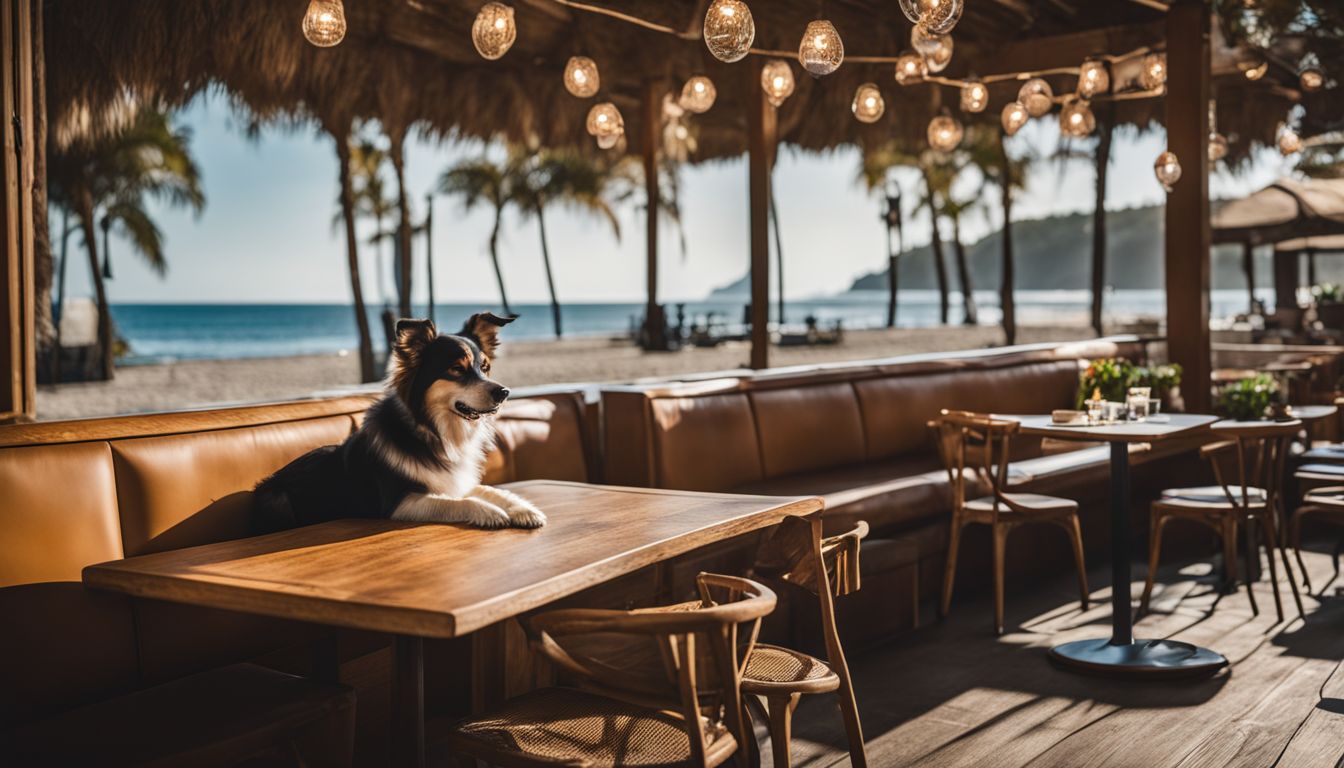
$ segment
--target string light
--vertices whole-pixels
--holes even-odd
[[[617,137],[624,133],[624,127],[623,118],[618,108],[610,102],[601,102],[593,106],[589,111],[586,122],[586,128],[589,134],[599,139],[599,145],[604,137]]]
[[[922,25],[916,25],[911,31],[911,46],[925,58],[928,71],[935,73],[943,71],[951,61],[953,54],[953,41],[950,35],[944,34],[940,35],[928,32]]]
[[[1158,52],[1146,55],[1141,63],[1139,82],[1142,88],[1149,91],[1156,90],[1164,86],[1167,80],[1167,65],[1166,54]]]
[[[1006,136],[1012,136],[1019,132],[1027,123],[1030,116],[1025,106],[1021,102],[1016,101],[1006,104],[1001,114],[1001,123]]]
[[[1017,101],[1024,105],[1030,117],[1040,117],[1048,113],[1053,105],[1053,92],[1049,83],[1040,78],[1033,78],[1024,83],[1019,92]]]
[[[1170,193],[1173,189],[1175,184],[1180,180],[1182,173],[1181,165],[1176,155],[1170,151],[1165,151],[1157,158],[1154,167],[1156,177],[1166,192]]]
[[[507,52],[515,42],[517,33],[513,8],[498,2],[488,2],[480,9],[472,26],[472,39],[478,53],[487,60],[497,60]]]
[[[895,78],[899,85],[907,85],[924,79],[928,73],[927,64],[924,58],[914,51],[906,51],[899,56],[895,69]]]
[[[1230,149],[1228,140],[1220,134],[1215,131],[1210,133],[1208,148],[1208,156],[1210,163],[1217,163],[1228,155]]]
[[[617,146],[624,137],[624,132],[606,135],[600,135],[596,137],[596,143],[600,149],[608,150]]]
[[[748,54],[755,37],[755,25],[750,9],[743,0],[713,0],[707,11],[703,28],[703,35],[706,45],[713,56],[721,61],[728,63],[739,61]]]
[[[779,107],[793,94],[795,87],[795,80],[790,66],[787,61],[780,59],[772,59],[763,66],[761,76],[761,84],[768,100],[774,107]]]
[[[690,112],[699,114],[708,111],[714,104],[718,93],[713,83],[708,77],[698,75],[689,79],[683,86],[678,103],[681,107]]]
[[[989,94],[987,86],[979,80],[971,79],[962,86],[960,94],[960,106],[962,111],[970,113],[981,113],[987,108],[989,100]]]
[[[955,149],[960,143],[964,134],[964,130],[961,124],[951,116],[945,114],[935,117],[929,124],[927,133],[929,142],[932,148],[940,152],[946,153]]]
[[[311,0],[302,23],[303,34],[310,43],[318,47],[333,47],[343,40],[347,29],[344,11],[341,0]]]
[[[596,63],[590,58],[582,56],[573,56],[568,60],[563,76],[564,86],[569,93],[580,98],[588,98],[593,96],[598,92],[600,84],[600,77]]]
[[[1237,57],[1236,66],[1249,81],[1257,81],[1265,75],[1268,69],[1268,62],[1263,53],[1255,49],[1247,49]]]
[[[823,76],[834,72],[842,63],[844,56],[844,46],[839,34],[833,24],[827,20],[814,20],[808,24],[799,47],[798,58],[804,69],[814,75]]]
[[[881,118],[885,110],[885,103],[881,92],[876,84],[870,82],[860,85],[856,91],[852,106],[852,112],[858,120],[864,123],[875,123]]]
[[[903,12],[911,22],[923,26],[932,34],[945,34],[951,31],[959,21],[964,10],[964,0],[900,0],[900,6]]]
[[[1321,69],[1314,67],[1308,67],[1301,72],[1299,78],[1300,85],[1303,91],[1308,92],[1314,92],[1319,90],[1325,85],[1325,78],[1324,73]]]
[[[1067,136],[1079,138],[1092,134],[1096,127],[1096,118],[1087,101],[1080,98],[1075,98],[1062,107],[1059,120],[1061,133]]]
[[[1087,99],[1099,94],[1106,93],[1110,88],[1110,77],[1106,62],[1098,59],[1089,59],[1081,64],[1077,91],[1079,96]]]
[[[1278,139],[1278,148],[1282,155],[1289,156],[1300,152],[1302,148],[1302,141],[1298,133],[1290,127],[1285,124],[1280,133]]]

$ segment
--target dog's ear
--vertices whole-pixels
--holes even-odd
[[[518,316],[514,313],[506,317],[501,317],[489,312],[482,312],[471,316],[466,322],[460,334],[475,340],[478,344],[488,355],[492,355],[497,351],[499,344],[498,335],[501,328],[515,320]]]
[[[398,319],[395,328],[395,334],[394,351],[397,358],[408,367],[414,367],[419,355],[427,345],[437,337],[437,331],[433,322],[426,319],[421,320],[413,319]]]

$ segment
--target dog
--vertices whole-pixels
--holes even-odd
[[[495,415],[510,393],[506,387],[490,378],[491,362],[499,347],[499,330],[515,319],[485,312],[471,316],[457,335],[440,335],[431,320],[398,320],[383,396],[367,410],[361,427],[342,444],[320,447],[293,461],[255,486],[251,528],[256,535],[343,518],[374,518],[433,523],[462,523],[483,528],[537,528],[546,524],[546,516],[526,499],[505,490],[481,485],[484,463],[495,436]]]

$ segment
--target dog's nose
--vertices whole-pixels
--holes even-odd
[[[490,392],[492,398],[495,403],[501,403],[507,399],[510,393],[509,389],[501,385],[497,385]]]

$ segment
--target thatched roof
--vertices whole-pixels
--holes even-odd
[[[709,75],[718,86],[718,104],[690,122],[700,138],[692,162],[739,155],[745,150],[744,89],[757,87],[746,63],[724,64],[713,59],[697,36],[706,0],[593,0],[684,31],[684,37],[662,34],[544,0],[514,0],[519,40],[502,60],[486,62],[473,49],[469,29],[482,0],[346,0],[349,33],[343,43],[328,50],[310,46],[299,31],[306,0],[48,0],[46,29],[49,100],[54,138],[63,143],[111,126],[127,96],[177,107],[208,88],[219,88],[259,120],[284,117],[342,122],[356,117],[380,119],[392,132],[409,128],[435,135],[536,140],[548,145],[592,146],[582,126],[591,101],[571,97],[560,84],[567,57],[580,53],[594,58],[601,69],[604,96],[622,108],[631,150],[638,150],[641,96],[649,79],[670,91],[695,72]],[[1120,53],[1141,45],[1161,43],[1162,12],[1136,2],[1083,0],[972,0],[954,33],[956,52],[946,76],[1004,72],[1004,59],[1047,61],[1058,36],[1088,34],[1095,53]],[[793,62],[799,89],[780,111],[780,140],[811,151],[897,138],[922,147],[928,120],[945,104],[956,110],[956,89],[933,85],[897,86],[891,65],[848,62],[827,78],[811,79]],[[1231,161],[1248,155],[1250,142],[1272,145],[1277,122],[1292,103],[1284,91],[1250,83],[1217,62],[1220,128],[1237,136]],[[848,54],[895,56],[908,47],[910,25],[893,0],[831,0],[823,9],[842,35]],[[795,51],[803,28],[817,15],[817,0],[753,0],[758,48]],[[879,83],[887,102],[886,116],[876,125],[863,126],[848,113],[854,90],[865,81]],[[1117,102],[1117,119],[1144,127],[1163,116],[1161,98]],[[1018,85],[1010,82],[992,86],[990,109],[967,120],[994,121]],[[1073,90],[1074,76],[1052,76],[1057,91]]]
[[[1220,207],[1212,219],[1214,242],[1249,242],[1253,244],[1271,244],[1291,239],[1300,241],[1304,238],[1344,235],[1344,179],[1318,179],[1301,181],[1284,178],[1244,198],[1228,202]]]

